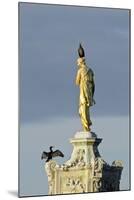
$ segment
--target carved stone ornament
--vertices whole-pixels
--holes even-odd
[[[54,180],[54,173],[56,166],[56,162],[53,160],[51,160],[45,164],[45,168],[48,178],[49,191],[49,195],[53,194]]]
[[[68,177],[66,183],[66,185],[70,191],[70,193],[84,193],[85,191],[85,186],[82,182],[80,177],[75,177],[71,176],[73,177]]]
[[[63,164],[59,165],[53,160],[51,160],[45,164],[45,168],[48,178],[49,191],[49,195],[56,194],[79,193],[91,192],[114,191],[118,191],[119,189],[121,174],[123,167],[122,161],[118,160],[114,161],[111,166],[104,161],[101,156],[98,150],[98,146],[103,139],[97,138],[96,133],[84,132],[77,132],[74,137],[70,141],[73,146],[73,151],[71,155],[70,159]]]

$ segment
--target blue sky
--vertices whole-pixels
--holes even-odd
[[[69,140],[81,127],[80,121],[78,118],[78,101],[79,91],[74,82],[77,69],[76,62],[77,56],[77,51],[80,41],[83,44],[86,56],[87,64],[94,71],[96,88],[95,95],[96,104],[91,110],[91,117],[94,121],[93,128],[97,135],[102,138],[106,142],[101,145],[103,150],[104,158],[110,162],[114,159],[121,159],[125,161],[125,167],[124,171],[126,179],[122,183],[122,188],[128,189],[128,165],[129,141],[128,143],[129,135],[128,119],[129,111],[129,14],[128,10],[96,8],[91,8],[47,5],[43,4],[34,4],[20,3],[20,48],[19,50],[20,68],[20,147],[21,162],[23,166],[20,171],[21,175],[21,194],[27,195],[30,194],[47,194],[47,180],[42,169],[42,163],[33,154],[40,156],[38,152],[41,152],[50,145],[49,134],[54,137],[51,137],[52,143],[56,143],[58,148],[60,145],[57,139],[57,135],[60,130],[60,122],[62,122],[61,127],[62,133],[59,133],[59,137],[64,140],[62,148],[68,156],[71,151]],[[122,132],[125,143],[119,144]],[[99,125],[102,118],[102,127]],[[36,168],[31,169],[33,164]],[[114,146],[109,142],[113,141]],[[28,176],[29,169],[31,175]],[[34,185],[34,180],[38,180]],[[68,133],[65,129],[68,127]],[[118,119],[116,123],[114,119]],[[34,129],[32,127],[39,127]]]

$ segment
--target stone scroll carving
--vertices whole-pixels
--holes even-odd
[[[99,192],[101,190],[102,184],[102,180],[100,179],[97,179],[93,180],[93,192]]]
[[[73,167],[77,167],[75,166],[80,167],[86,166],[85,165],[84,157],[85,155],[85,149],[77,149],[76,151],[72,153],[72,155],[71,159],[66,162],[63,166],[63,169],[67,170],[68,168]]]
[[[54,184],[55,184],[54,175],[56,166],[56,162],[54,160],[50,160],[50,161],[46,163],[45,168],[47,174],[48,180],[49,191],[49,195],[53,194]]]

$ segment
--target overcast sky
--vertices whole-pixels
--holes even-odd
[[[100,9],[96,8],[88,8],[61,6],[52,6],[40,4],[27,4],[21,3],[20,10],[20,78],[21,90],[20,94],[21,104],[21,122],[27,122],[53,116],[68,116],[77,115],[78,93],[79,92],[74,83],[77,68],[76,63],[77,56],[77,51],[80,41],[84,45],[87,63],[93,70],[95,74],[96,91],[95,93],[96,105],[92,112],[97,115],[128,115],[129,68],[128,66],[129,58],[128,49],[129,31],[128,33],[129,23],[129,15],[127,10]]]
[[[101,144],[106,157],[111,161],[118,155],[118,159],[123,159],[125,162],[125,177],[127,177],[122,184],[122,188],[128,188],[128,155],[129,151],[128,146],[129,130],[128,126],[129,104],[129,14],[128,10],[76,7],[47,5],[43,4],[33,4],[21,3],[20,6],[19,54],[20,70],[20,127],[21,163],[24,167],[21,168],[21,191],[23,195],[34,194],[47,194],[47,181],[45,174],[42,170],[40,160],[37,165],[37,158],[35,159],[34,154],[40,156],[39,152],[43,150],[42,142],[44,139],[44,148],[48,148],[50,144],[49,135],[53,134],[52,143],[56,143],[59,148],[60,146],[57,139],[57,132],[59,131],[60,123],[58,119],[62,121],[63,132],[58,134],[63,134],[65,149],[62,150],[68,155],[71,151],[69,144],[69,137],[73,136],[75,132],[79,130],[81,126],[78,117],[78,106],[79,90],[74,83],[77,70],[76,59],[78,58],[77,51],[80,41],[85,50],[87,64],[94,71],[96,88],[95,93],[96,104],[91,110],[91,118],[95,120],[93,128],[97,135],[103,137],[107,145]],[[123,134],[126,144],[123,143],[118,146],[121,130]],[[96,122],[98,118],[109,120],[106,125],[104,120],[101,128],[100,123]],[[117,118],[120,124],[116,124],[116,131],[114,128],[115,123],[114,118]],[[110,140],[115,144],[109,143],[108,134],[113,135]],[[69,125],[73,127],[68,129],[69,132],[64,131]],[[32,169],[32,164],[38,167]],[[34,186],[33,184],[34,180],[38,180]],[[51,126],[52,132],[47,131]],[[120,128],[123,122],[124,129]],[[98,127],[101,129],[97,134]],[[29,170],[31,175],[28,178]],[[39,128],[33,130],[35,126]],[[115,136],[117,140],[115,143]],[[114,145],[119,148],[115,148]]]

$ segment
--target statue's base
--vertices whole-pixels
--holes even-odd
[[[56,194],[79,193],[92,192],[107,191],[118,191],[120,182],[121,172],[123,167],[121,161],[114,161],[112,166],[108,165],[101,157],[98,150],[98,145],[101,143],[102,139],[98,138],[96,134],[92,132],[77,132],[74,137],[70,141],[73,146],[73,151],[70,159],[62,165],[57,165],[55,161],[52,160],[46,163],[45,168],[48,176],[49,190],[49,194]]]

